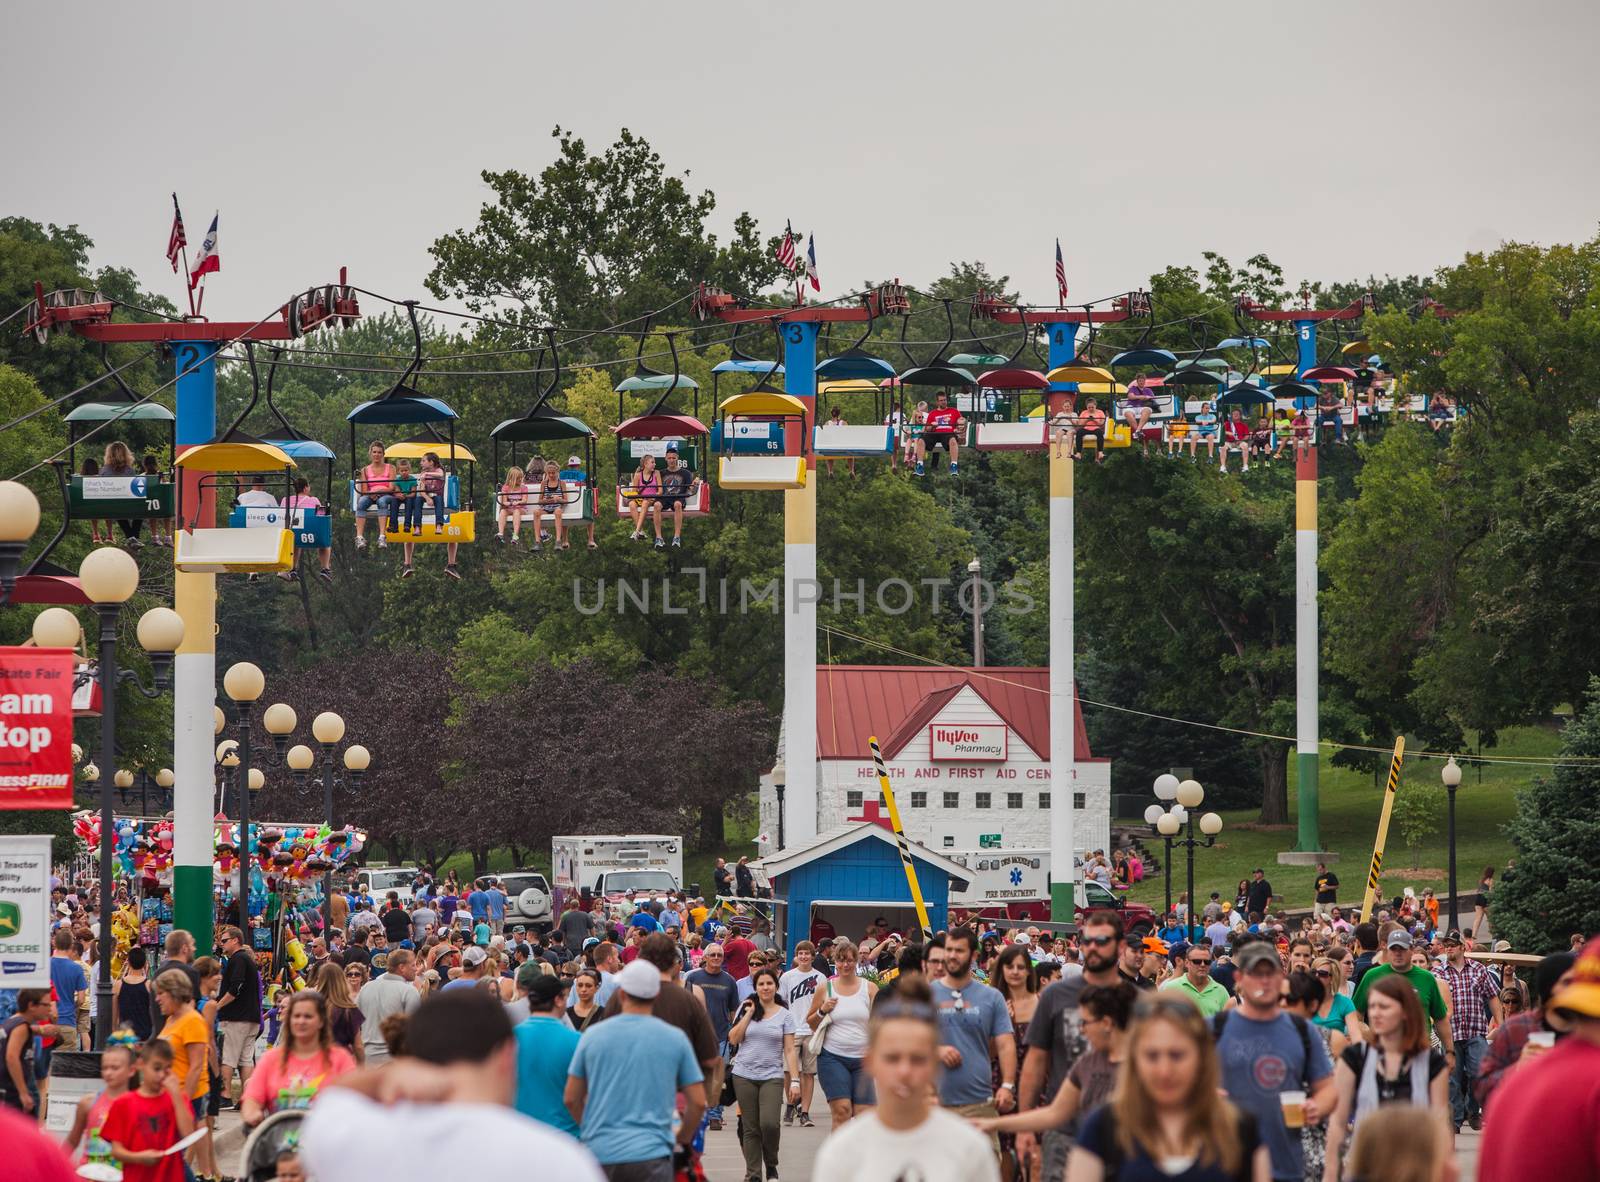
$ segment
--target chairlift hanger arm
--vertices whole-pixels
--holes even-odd
[[[254,342],[247,340],[243,344],[246,351],[246,357],[252,384],[252,391],[249,400],[229,426],[220,437],[224,439],[231,438],[234,432],[238,430],[255,406],[261,394],[260,379],[254,352]]]
[[[667,332],[666,338],[671,354],[673,366],[671,384],[667,386],[652,407],[646,412],[648,416],[654,416],[660,412],[676,389],[681,375],[681,365],[676,349],[675,340],[676,332]],[[641,348],[644,339],[641,335]]]
[[[559,353],[559,344],[555,326],[547,326],[545,330],[554,368],[551,380],[540,392],[535,403],[526,416],[531,417],[539,411],[559,386],[562,374]],[[542,367],[544,349],[541,348],[539,365]]]

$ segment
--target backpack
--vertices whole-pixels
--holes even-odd
[[[1312,1085],[1309,1075],[1312,1052],[1310,1024],[1305,1018],[1291,1014],[1290,1017],[1300,1038],[1303,1052],[1302,1085],[1309,1091]],[[1219,1044],[1229,1016],[1230,1010],[1223,1010],[1212,1017],[1211,1025],[1214,1041]]]

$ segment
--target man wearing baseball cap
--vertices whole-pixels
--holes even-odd
[[[564,1104],[580,1126],[582,1140],[614,1182],[653,1182],[672,1178],[674,1150],[673,1122],[678,1092],[685,1099],[677,1140],[686,1146],[696,1134],[706,1101],[704,1078],[688,1038],[681,1031],[650,1014],[663,983],[659,969],[640,958],[625,966],[616,977],[622,1012],[590,1028],[580,1040],[568,1069]]]
[[[1434,970],[1434,976],[1446,985],[1451,1001],[1450,1025],[1458,1057],[1448,1077],[1452,1123],[1457,1133],[1464,1122],[1476,1131],[1482,1128],[1481,1110],[1473,1093],[1473,1085],[1488,1047],[1488,1030],[1501,1023],[1503,1016],[1498,983],[1483,963],[1466,959],[1461,931],[1452,928],[1438,938],[1445,959]]]
[[[1600,1111],[1600,938],[1593,938],[1583,948],[1564,983],[1555,990],[1549,1006],[1571,1029],[1552,1046],[1526,1058],[1506,1074],[1488,1107],[1478,1164],[1479,1182],[1510,1182],[1549,1177],[1592,1179],[1600,1175],[1600,1141],[1597,1136],[1597,1115]]]
[[[486,951],[481,946],[473,945],[467,948],[463,954],[461,975],[443,986],[443,991],[476,986],[482,980],[488,958]]]
[[[1283,1011],[1280,1004],[1285,975],[1279,954],[1271,941],[1257,938],[1236,947],[1238,1009],[1221,1012],[1211,1020],[1222,1070],[1222,1085],[1233,1103],[1254,1117],[1271,1157],[1272,1176],[1280,1182],[1298,1182],[1306,1175],[1300,1133],[1288,1130],[1283,1109],[1283,1093],[1302,1092],[1305,1124],[1315,1124],[1332,1110],[1336,1099],[1332,1065],[1322,1039],[1310,1030],[1306,1019]]]
[[[597,502],[593,490],[588,487],[588,478],[583,459],[575,453],[567,457],[566,466],[560,470],[559,478],[564,482],[580,484],[583,500],[579,506],[581,515],[587,518],[587,541],[588,549],[593,550],[598,548],[595,538],[595,523]]]
[[[1388,934],[1386,942],[1389,958],[1388,963],[1374,966],[1365,973],[1355,991],[1352,999],[1363,1021],[1367,1016],[1367,998],[1373,983],[1385,976],[1396,974],[1406,977],[1416,990],[1426,1020],[1437,1033],[1447,1058],[1447,1067],[1453,1072],[1456,1065],[1456,1056],[1447,1007],[1437,980],[1424,966],[1412,964],[1413,944],[1411,935],[1402,928],[1396,928]]]
[[[529,1015],[513,1028],[517,1046],[517,1085],[514,1106],[525,1115],[576,1137],[579,1126],[565,1106],[564,1099],[568,1068],[581,1036],[562,1019],[565,1012],[565,989],[558,977],[546,975],[532,962],[518,971],[517,986],[525,994]]]

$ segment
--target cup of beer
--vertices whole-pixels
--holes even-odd
[[[1546,1049],[1552,1048],[1555,1044],[1555,1031],[1536,1031],[1528,1034],[1527,1043]]]
[[[1303,1091],[1285,1091],[1280,1093],[1280,1101],[1286,1128],[1295,1129],[1303,1127],[1305,1123],[1305,1103],[1308,1095]]]

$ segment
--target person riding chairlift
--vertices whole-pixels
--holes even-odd
[[[834,427],[847,425],[842,416],[841,408],[835,406],[831,410],[827,425]],[[855,456],[847,457],[847,468],[850,476],[856,477]],[[826,460],[828,476],[834,476],[834,458],[828,457]]]

